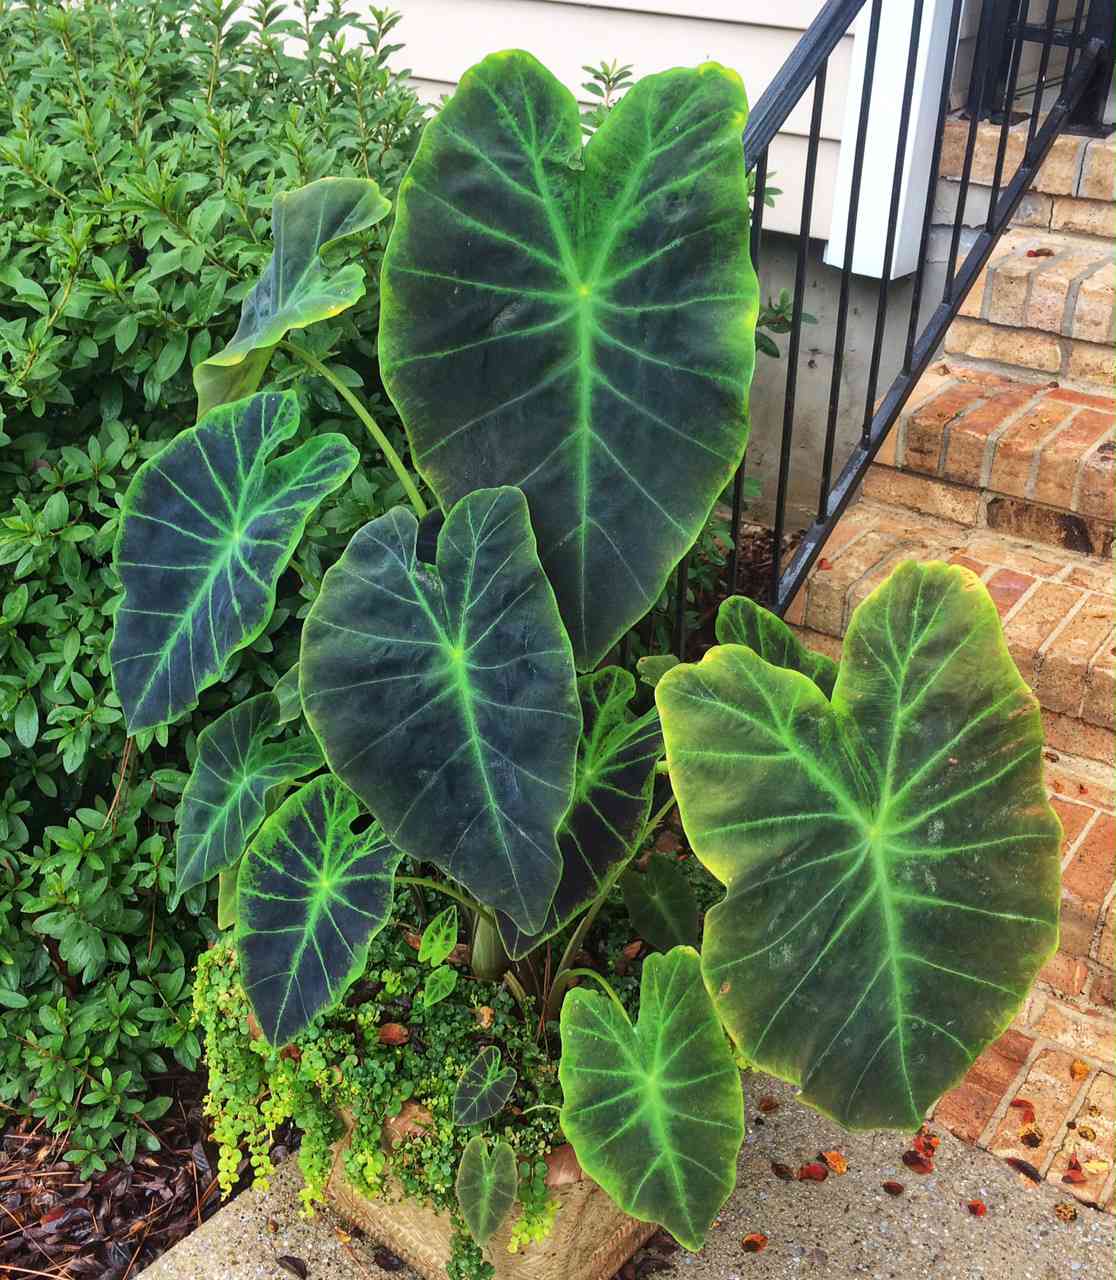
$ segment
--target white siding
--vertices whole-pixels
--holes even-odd
[[[449,91],[467,68],[497,48],[520,47],[536,55],[580,97],[584,65],[614,58],[632,64],[637,77],[680,65],[693,65],[712,58],[739,71],[754,103],[822,5],[820,0],[783,0],[778,4],[732,0],[547,0],[393,0],[404,16],[396,32],[406,46],[399,58],[412,70],[420,95],[434,102]],[[852,45],[851,36],[842,41],[830,59],[811,230],[815,236],[828,236]],[[773,184],[785,192],[765,214],[765,225],[773,230],[798,231],[811,104],[808,95],[793,112],[769,153],[769,170],[775,173]],[[739,15],[750,8],[752,15],[745,21]]]

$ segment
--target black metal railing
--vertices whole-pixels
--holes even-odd
[[[1048,0],[1047,21],[1039,27],[1026,23],[1027,0],[1008,0],[1007,28],[1003,27],[1003,0],[984,0],[972,67],[975,100],[970,102],[963,162],[943,260],[944,285],[929,275],[928,264],[943,136],[951,109],[963,0],[953,0],[937,101],[937,118],[926,180],[920,249],[904,289],[907,318],[897,317],[893,269],[917,61],[923,33],[924,0],[913,0],[883,253],[863,407],[850,403],[844,379],[859,207],[884,0],[828,0],[752,110],[743,140],[747,168],[754,181],[751,252],[763,289],[765,265],[764,199],[770,146],[796,106],[810,95],[811,111],[794,271],[792,314],[785,357],[785,381],[769,557],[760,586],[742,548],[747,460],[734,479],[728,561],[716,592],[722,597],[742,589],[782,614],[800,589],[919,379],[935,355],[970,288],[985,265],[1058,134],[1082,125],[1084,111],[1092,111],[1092,128],[1098,132],[1112,67],[1113,0],[1078,0],[1072,20],[1058,19],[1058,0]],[[856,134],[843,142],[853,147],[849,207],[832,332],[832,370],[821,455],[806,460],[820,471],[820,491],[811,523],[788,538],[788,498],[795,459],[796,410],[807,276],[811,270],[810,231],[829,59],[865,5],[871,5],[864,30],[865,66]],[[684,657],[698,640],[692,585],[700,552],[691,552],[676,573],[668,628],[673,652]],[[986,216],[966,215],[978,130],[998,127],[999,132]],[[1017,99],[1024,44],[1039,44],[1031,112],[1018,118],[1008,107]],[[1026,130],[1022,160],[1004,180],[1010,129]],[[891,326],[892,349],[902,350],[897,369],[884,369],[885,336]],[[838,423],[849,420],[860,423],[858,440],[844,445]],[[752,422],[752,449],[760,431],[774,432],[776,424]],[[1055,66],[1053,50],[1069,51]],[[885,377],[892,379],[881,397],[877,391]],[[649,634],[641,647],[657,647]]]

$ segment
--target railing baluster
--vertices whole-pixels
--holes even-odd
[[[879,374],[882,346],[886,329],[889,291],[894,257],[894,249],[912,103],[914,81],[921,35],[923,0],[915,0],[912,12],[912,24],[898,132],[894,170],[885,243],[883,267],[878,291],[876,319],[866,392],[865,412],[862,427],[862,440],[867,440],[874,410]]]
[[[992,184],[989,198],[986,228],[991,229],[994,224],[996,207],[1002,182],[1009,133],[1012,126],[1012,108],[1016,92],[1024,40],[1017,34],[1012,37],[1012,48],[1010,66],[1003,107],[1003,118],[1001,122]],[[1016,23],[1025,21],[1029,0],[1016,0]]]
[[[928,174],[926,199],[916,273],[912,285],[911,306],[902,369],[905,374],[910,371],[913,348],[917,335],[925,273],[938,184],[944,131],[950,104],[955,55],[963,0],[954,0],[952,9],[936,126]],[[955,211],[955,219],[960,219],[961,211],[959,206]]]
[[[1059,0],[1048,0],[1045,28],[1045,33],[1035,87],[1026,145],[1030,146],[1036,134],[1052,49],[1059,5]]]
[[[827,68],[827,61],[819,67],[815,81],[797,255],[792,321],[787,354],[787,373],[773,537],[771,598],[777,599],[779,586],[794,422],[798,363],[815,181]]]
[[[843,369],[850,287],[859,209],[860,194],[882,7],[880,0],[875,0],[872,7],[866,46],[864,79],[862,87],[849,196],[849,203],[834,345],[828,410],[819,496],[819,518],[823,518],[831,481],[840,397],[840,380]]]

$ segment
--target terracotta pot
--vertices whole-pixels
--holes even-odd
[[[622,1213],[599,1187],[581,1172],[568,1149],[558,1148],[551,1158],[554,1176],[547,1179],[560,1206],[549,1237],[514,1254],[507,1253],[511,1219],[491,1240],[485,1254],[495,1267],[495,1280],[609,1280],[658,1229],[656,1225],[637,1221]],[[427,1280],[444,1280],[451,1251],[453,1229],[449,1215],[403,1198],[399,1186],[391,1187],[389,1199],[371,1199],[355,1190],[344,1176],[342,1156],[349,1140],[346,1136],[336,1147],[334,1164],[325,1195],[338,1213],[395,1253]]]

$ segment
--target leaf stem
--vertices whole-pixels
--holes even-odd
[[[628,1013],[616,992],[609,982],[600,974],[594,970],[587,968],[577,968],[564,971],[567,979],[586,977],[593,979],[600,985],[619,1010],[626,1021],[630,1024],[630,1019]]]
[[[353,411],[369,432],[399,480],[413,508],[420,519],[427,514],[427,507],[419,492],[411,474],[385,434],[359,399],[332,370],[311,353],[288,339],[279,342],[279,347],[303,362],[308,368],[326,380]]]
[[[442,881],[437,881],[432,878],[401,875],[395,875],[395,883],[418,886],[440,893],[453,899],[489,922],[493,928],[497,928],[495,915],[470,896]]]

